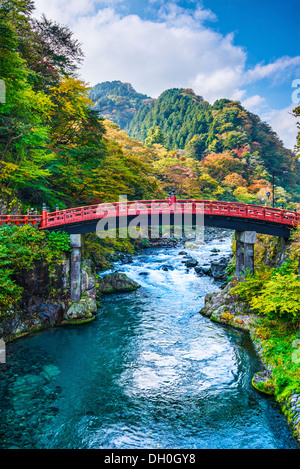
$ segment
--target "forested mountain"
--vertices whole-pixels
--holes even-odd
[[[135,115],[127,128],[129,134],[142,141],[145,142],[147,137],[151,135],[151,128],[161,127],[164,138],[164,144],[169,151],[176,148],[184,149],[187,143],[196,135],[200,135],[207,136],[209,132],[209,126],[213,120],[212,111],[210,104],[199,97],[190,89],[170,89],[162,93],[159,98],[146,107],[146,106],[141,107]]]
[[[130,135],[148,144],[157,143],[163,143],[168,150],[183,149],[187,150],[189,154],[199,160],[209,153],[217,153],[237,151],[246,151],[259,155],[267,171],[278,170],[290,170],[293,163],[292,153],[283,147],[282,143],[267,123],[261,121],[259,117],[244,109],[239,102],[222,99],[215,102],[212,106],[201,98],[197,98],[191,90],[179,89],[171,89],[162,93],[158,99],[149,106],[140,108],[127,128]],[[284,177],[288,183],[295,181],[293,173]],[[160,142],[155,137],[155,130],[160,129]]]
[[[105,82],[95,85],[90,92],[90,97],[94,104],[94,110],[95,110],[108,119],[116,123],[123,129],[127,126],[140,107],[144,104],[149,104],[153,100],[146,95],[136,92],[130,83],[123,83],[120,81],[113,81],[111,82]]]
[[[276,203],[291,207],[300,200],[300,165],[291,151],[285,148],[276,134],[267,123],[263,122],[259,117],[243,108],[240,102],[224,99],[218,100],[212,105],[189,89],[172,89],[164,91],[156,100],[142,102],[130,121],[123,127],[132,138],[144,143],[146,147],[154,149],[161,155],[153,159],[153,164],[156,174],[167,190],[176,186],[183,196],[197,196],[252,203],[270,203],[272,198],[272,182],[274,173]]]

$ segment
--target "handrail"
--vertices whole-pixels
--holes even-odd
[[[201,213],[208,215],[230,216],[279,223],[295,227],[299,223],[300,216],[298,213],[291,211],[257,205],[232,202],[186,199],[180,199],[173,202],[169,199],[165,200],[159,199],[157,200],[147,200],[104,203],[97,205],[81,207],[48,213],[46,215],[43,228],[89,220],[129,215],[131,216],[143,214],[172,213],[190,213],[194,214]]]
[[[43,210],[41,215],[0,215],[0,225],[39,225],[39,229],[45,229],[93,220],[109,217],[133,216],[143,214],[173,213],[176,214],[200,214],[216,216],[229,216],[235,218],[244,218],[269,222],[278,223],[292,227],[296,227],[300,219],[300,214],[292,211],[257,205],[234,202],[216,201],[212,200],[178,199],[172,198],[165,200],[161,199],[130,201],[106,203],[88,206],[84,206],[50,212]]]
[[[0,215],[0,226],[5,225],[18,225],[16,226],[23,225],[39,225],[41,221],[42,216],[40,215]]]

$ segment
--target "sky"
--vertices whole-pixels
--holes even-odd
[[[43,13],[50,19],[69,26],[81,44],[86,59],[80,69],[80,77],[92,86],[100,82],[118,80],[131,83],[135,90],[157,99],[164,90],[172,88],[191,88],[211,104],[217,99],[226,98],[240,101],[244,107],[268,123],[287,147],[293,150],[298,130],[292,111],[300,101],[300,0],[100,0],[35,0],[35,14],[38,18]]]

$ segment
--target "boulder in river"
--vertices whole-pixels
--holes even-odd
[[[174,267],[171,265],[167,264],[163,264],[160,268],[160,270],[166,271],[173,270],[174,270]]]
[[[266,394],[273,395],[275,391],[275,387],[274,383],[271,378],[271,374],[267,369],[263,371],[258,372],[253,376],[252,380],[252,384],[255,389]]]
[[[201,276],[204,275],[211,275],[211,269],[210,265],[204,265],[202,266],[196,266],[195,269],[196,273]]]
[[[186,266],[186,267],[190,268],[191,267],[196,267],[198,265],[198,261],[195,259],[189,256],[186,260],[187,261],[183,261],[183,262]]]
[[[226,269],[228,265],[228,261],[229,260],[224,257],[222,257],[219,259],[211,262],[211,273],[212,277],[216,280],[226,280],[227,276]]]
[[[70,306],[65,314],[65,321],[63,321],[63,324],[67,322],[79,321],[81,322],[88,321],[94,318],[97,313],[97,305],[95,300],[88,297],[84,297],[79,302],[75,302]]]
[[[116,293],[121,293],[133,291],[141,286],[136,282],[131,279],[125,274],[121,272],[114,272],[116,273],[109,274],[102,278],[98,279],[97,293],[105,294]]]

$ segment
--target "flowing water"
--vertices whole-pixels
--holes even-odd
[[[142,286],[132,293],[105,296],[101,301],[101,307],[95,321],[81,326],[52,329],[7,345],[7,365],[1,365],[3,371],[0,375],[0,448],[104,448],[108,449],[173,448],[298,448],[285,419],[274,400],[259,393],[251,385],[252,375],[262,369],[247,334],[215,324],[199,314],[206,293],[220,290],[220,285],[208,276],[198,277],[193,268],[187,269],[182,262],[179,248],[146,249],[129,264],[117,267]],[[223,243],[215,241],[190,253],[202,264],[213,258],[230,251],[230,241]],[[220,254],[210,252],[214,246],[222,250]]]

